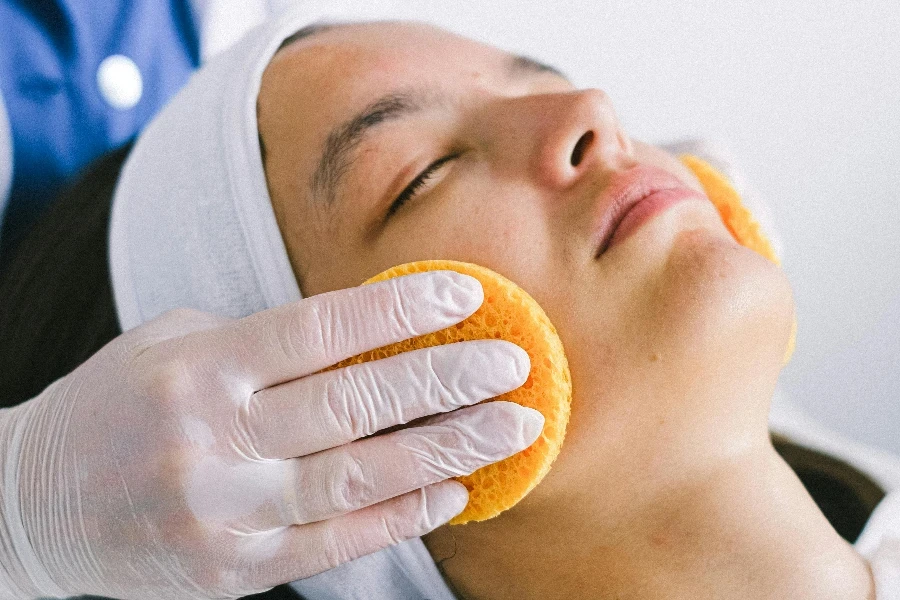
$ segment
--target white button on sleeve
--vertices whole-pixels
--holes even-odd
[[[97,84],[101,94],[107,103],[113,108],[125,110],[132,108],[139,102],[143,91],[143,84],[141,74],[135,62],[124,55],[112,55],[103,60],[100,64],[97,73]]]

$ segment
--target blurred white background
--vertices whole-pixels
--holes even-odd
[[[380,0],[391,14],[431,21],[470,36],[539,58],[562,69],[580,86],[601,88],[609,93],[630,136],[659,144],[690,135],[711,139],[729,150],[750,183],[771,205],[783,247],[783,264],[794,287],[799,327],[796,353],[780,379],[782,390],[791,401],[832,428],[858,440],[900,452],[900,7],[895,0],[843,1],[671,2],[667,0],[636,2],[581,0],[566,2],[496,0],[492,2],[400,1]]]

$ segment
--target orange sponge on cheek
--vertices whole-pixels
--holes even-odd
[[[545,424],[539,437],[530,447],[506,459],[482,468],[469,475],[456,478],[469,490],[469,500],[465,510],[451,520],[450,525],[488,519],[511,507],[523,498],[544,478],[560,451],[570,414],[572,387],[568,363],[556,330],[535,300],[523,290],[504,277],[486,268],[473,264],[444,260],[429,260],[400,265],[379,274],[364,283],[371,283],[409,274],[435,270],[452,270],[472,276],[481,281],[485,299],[481,307],[464,321],[443,330],[393,344],[352,357],[338,364],[336,368],[384,358],[415,349],[468,340],[487,339],[502,339],[517,344],[529,354],[531,365],[529,377],[523,386],[493,399],[509,401],[538,410],[545,417]]]
[[[693,155],[685,154],[678,157],[695,175],[703,186],[707,196],[717,209],[726,227],[738,243],[755,251],[780,266],[780,262],[770,242],[761,229],[760,225],[743,203],[739,195],[726,178],[709,164]],[[795,318],[783,362],[787,364],[795,348],[797,325]]]

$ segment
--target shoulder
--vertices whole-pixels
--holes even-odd
[[[804,483],[837,530],[850,524],[851,536],[839,531],[870,564],[876,588],[876,600],[900,600],[900,457],[886,450],[859,443],[829,429],[782,398],[776,398],[769,424],[778,446],[778,439],[791,445],[782,454]]]

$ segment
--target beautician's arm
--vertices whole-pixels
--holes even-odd
[[[480,341],[429,348],[370,363],[319,373],[324,368],[357,353],[453,324],[471,314],[483,300],[478,281],[455,273],[433,272],[316,296],[238,320],[191,311],[174,311],[114,339],[81,366],[26,403],[0,411],[0,599],[89,594],[121,598],[235,598],[312,575],[385,546],[428,532],[460,512],[468,499],[465,487],[446,478],[470,472],[525,448],[535,440],[544,421],[538,412],[505,402],[490,402],[425,420],[418,426],[365,438],[386,427],[478,402],[522,385],[529,370],[527,353],[503,341]]]

